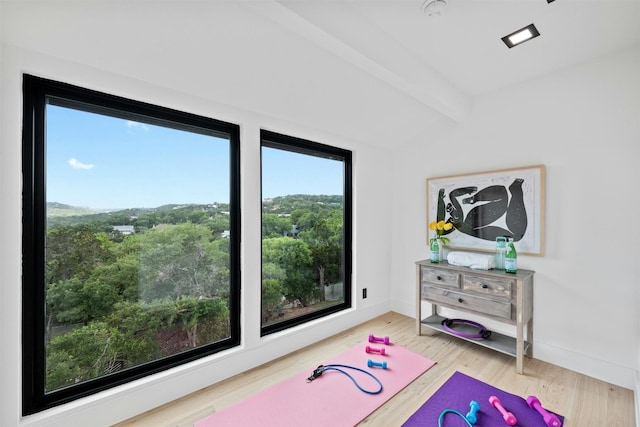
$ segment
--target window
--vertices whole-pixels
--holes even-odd
[[[351,151],[262,130],[261,134],[262,178],[262,289],[261,314],[263,335],[278,331],[351,307]]]
[[[24,79],[23,172],[23,414],[34,413],[240,344],[239,305],[239,127],[235,125],[26,75]]]

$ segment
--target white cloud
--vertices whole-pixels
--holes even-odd
[[[127,120],[126,125],[129,129],[137,128],[147,131],[149,130],[148,126],[145,124],[134,121],[128,121]]]
[[[75,158],[70,158],[68,162],[71,167],[75,169],[81,169],[88,170],[93,168],[95,166],[92,164],[85,164],[80,162]]]

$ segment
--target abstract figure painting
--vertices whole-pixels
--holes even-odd
[[[544,185],[545,171],[544,164],[526,167],[498,170],[478,173],[432,178],[427,179],[427,223],[442,220],[453,225],[452,229],[443,233],[450,239],[447,247],[485,251],[494,251],[496,237],[505,236],[513,239],[519,254],[543,255],[544,217]]]

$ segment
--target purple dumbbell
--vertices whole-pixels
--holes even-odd
[[[379,337],[375,336],[372,334],[370,334],[369,337],[369,342],[372,343],[376,342],[381,343],[385,343],[383,344],[388,345],[389,343],[389,337],[387,336],[383,337]]]
[[[558,417],[554,414],[550,413],[543,408],[538,398],[534,396],[529,396],[526,400],[527,404],[533,409],[534,409],[541,414],[545,423],[549,427],[561,427],[562,423]]]

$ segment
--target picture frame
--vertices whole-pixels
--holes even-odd
[[[428,226],[431,222],[443,220],[453,224],[453,228],[442,234],[450,240],[445,247],[452,249],[465,249],[484,252],[494,252],[496,247],[495,238],[499,236],[512,237],[518,254],[544,256],[544,211],[545,189],[545,165],[529,166],[431,178],[427,179],[427,241],[436,234]]]

